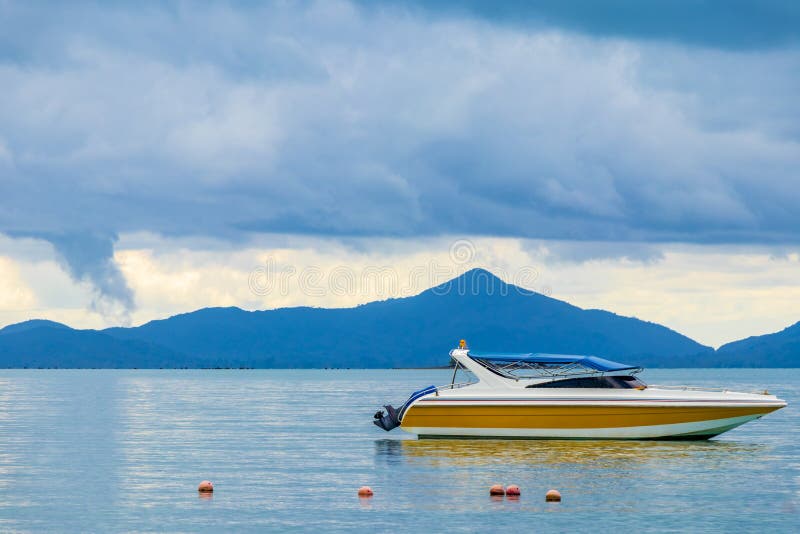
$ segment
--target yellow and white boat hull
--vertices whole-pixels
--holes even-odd
[[[537,400],[449,399],[441,395],[419,399],[406,410],[401,425],[403,430],[425,437],[456,437],[556,439],[707,439],[776,410],[786,405],[779,400],[758,399],[740,402],[682,402],[678,399],[664,402],[638,402],[634,400],[613,401],[586,399],[578,401]]]

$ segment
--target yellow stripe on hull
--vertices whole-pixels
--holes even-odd
[[[590,429],[636,427],[677,424],[736,418],[748,416],[753,418],[778,410],[779,406],[750,407],[678,406],[657,406],[637,405],[633,406],[585,405],[453,405],[441,406],[421,404],[413,404],[404,415],[401,429],[444,428],[553,429]]]

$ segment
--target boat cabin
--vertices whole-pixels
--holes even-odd
[[[462,369],[470,373],[479,381],[494,387],[502,386],[516,388],[568,388],[643,389],[647,386],[638,378],[634,376],[641,371],[641,367],[616,362],[595,356],[536,353],[483,353],[473,352],[466,348],[459,348],[450,352],[455,365],[451,387],[455,388],[475,381],[457,384],[456,379],[458,372]]]

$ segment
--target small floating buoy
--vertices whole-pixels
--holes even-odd
[[[561,496],[560,492],[554,489],[552,489],[547,492],[545,497],[547,502],[560,502],[561,500]]]
[[[521,492],[519,486],[515,485],[511,484],[513,485],[509,485],[506,489],[506,495],[509,496],[520,496]]]
[[[495,484],[490,487],[489,494],[494,496],[501,495],[505,495],[505,491],[503,486],[499,484]]]
[[[363,486],[359,488],[358,492],[358,496],[361,497],[372,497],[373,493],[372,489],[368,486]]]
[[[205,480],[200,483],[198,487],[198,491],[202,493],[208,493],[213,492],[213,483],[207,480]]]

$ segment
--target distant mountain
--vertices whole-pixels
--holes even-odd
[[[466,337],[472,346],[495,350],[588,353],[652,364],[667,364],[670,357],[690,355],[712,350],[662,326],[597,310],[584,310],[549,297],[506,284],[486,270],[471,271],[452,281],[412,297],[375,302],[348,309],[289,308],[269,311],[248,312],[237,308],[211,308],[152,322],[137,328],[115,328],[105,332],[125,340],[146,340],[162,346],[196,356],[206,362],[259,367],[385,367],[445,365],[448,361],[447,353],[461,337]]]
[[[10,325],[4,328],[0,329],[0,335],[22,332],[42,327],[46,327],[58,329],[71,329],[66,325],[52,321],[40,319],[34,319],[15,324]]]
[[[735,367],[743,367],[764,366],[764,362],[768,362],[770,367],[800,367],[800,321],[777,333],[751,337],[724,345],[717,350],[711,363],[719,362],[720,365]]]
[[[0,367],[13,368],[149,368],[172,367],[196,367],[201,363],[167,348],[157,346],[145,340],[123,340],[101,332],[90,330],[75,330],[59,323],[35,320],[10,326],[0,330]]]
[[[598,310],[588,310],[505,283],[484,269],[474,269],[453,280],[412,297],[381,301],[345,309],[326,309],[303,307],[251,312],[235,308],[209,308],[156,321],[134,328],[113,328],[102,331],[74,330],[58,323],[29,321],[0,330],[0,366],[121,367],[247,366],[252,367],[408,367],[446,365],[448,352],[462,336],[474,347],[490,350],[593,354],[649,366],[669,366],[676,360],[712,353],[713,350],[663,326]]]
[[[772,349],[756,345],[727,345],[717,352],[663,326],[599,310],[588,310],[505,283],[484,269],[474,269],[453,280],[412,297],[380,301],[342,310],[302,307],[250,312],[235,308],[208,308],[131,328],[111,328],[103,331],[77,330],[50,321],[30,321],[0,329],[0,367],[236,367],[285,368],[336,367],[417,367],[448,364],[447,352],[463,337],[475,348],[484,350],[591,354],[649,367],[762,366],[798,365],[797,336],[786,342],[787,358],[773,358]]]

